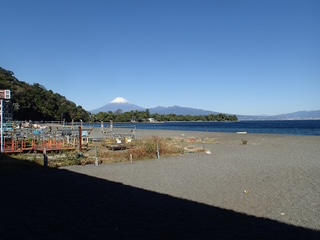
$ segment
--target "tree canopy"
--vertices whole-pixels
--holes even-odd
[[[199,116],[183,115],[169,114],[165,115],[155,114],[151,114],[147,108],[146,111],[134,111],[126,112],[122,113],[122,111],[110,112],[101,112],[92,116],[91,119],[92,122],[97,121],[102,121],[106,122],[111,120],[115,122],[146,122],[151,120],[160,122],[167,121],[238,121],[237,116],[233,115],[227,115],[222,113],[215,115],[213,114],[204,116],[204,115]]]
[[[50,90],[45,89],[42,85],[36,83],[32,85],[18,80],[12,71],[6,70],[0,67],[0,89],[7,89],[11,90],[11,100],[5,104],[11,104],[13,111],[13,119],[22,121],[26,120],[39,121],[60,121],[64,119],[69,122],[73,119],[78,122],[81,118],[84,121],[88,121],[90,116],[88,112],[81,107],[68,100],[63,96]]]

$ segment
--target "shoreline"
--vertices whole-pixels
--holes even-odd
[[[162,124],[144,123],[139,123],[135,124],[131,123],[122,123],[114,124],[113,128],[114,127],[118,128],[131,129],[129,128],[140,130],[170,130],[199,131],[234,133],[237,132],[246,132],[252,134],[274,134],[300,136],[320,136],[320,121],[316,120],[315,121],[307,120],[309,121],[301,120],[286,120],[284,121],[255,121],[233,122],[167,122]],[[109,129],[109,125],[107,123],[105,129]],[[100,126],[94,125],[95,128]]]
[[[197,137],[206,136],[237,136],[245,138],[248,137],[293,137],[293,138],[297,137],[299,138],[304,137],[319,138],[320,140],[320,136],[314,135],[293,135],[289,134],[261,133],[254,133],[246,132],[246,134],[239,134],[236,132],[214,132],[204,131],[182,130],[176,130],[154,129],[136,129],[135,132],[136,136],[145,137],[150,136],[169,137],[176,136],[176,137],[184,135],[184,136],[188,136],[192,137],[193,136]],[[112,131],[116,134],[132,134],[132,133],[131,129],[127,128],[118,128],[114,127]],[[98,134],[99,136],[100,128],[93,128],[92,134]]]

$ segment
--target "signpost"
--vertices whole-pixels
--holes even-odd
[[[0,101],[1,115],[0,113],[1,119],[0,117],[1,123],[1,137],[0,135],[1,141],[1,153],[4,153],[4,146],[3,129],[3,100],[7,100],[11,98],[11,94],[10,90],[0,90]]]
[[[0,90],[0,98],[1,100],[6,99],[10,99],[11,97],[11,95],[10,90]]]

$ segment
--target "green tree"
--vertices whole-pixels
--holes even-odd
[[[19,108],[13,108],[13,116],[14,120],[54,121],[52,120],[59,121],[63,118],[67,121],[71,121],[73,119],[77,121],[81,119],[84,121],[89,121],[89,113],[80,106],[76,106],[76,104],[66,99],[65,97],[46,89],[45,87],[37,83],[31,85],[19,80],[15,78],[13,72],[4,69],[0,67],[0,89],[11,89],[11,103],[19,106]]]

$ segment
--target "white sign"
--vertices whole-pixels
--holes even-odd
[[[11,98],[11,94],[10,90],[0,90],[0,99],[10,99]]]

